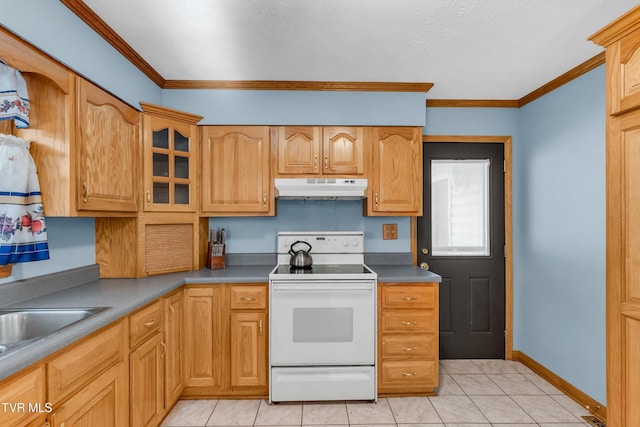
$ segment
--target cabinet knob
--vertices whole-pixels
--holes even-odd
[[[263,206],[266,207],[267,207],[267,195],[266,191],[263,195]]]
[[[429,270],[429,266],[426,262],[422,262],[420,265],[420,268],[424,270]]]
[[[147,205],[149,205],[151,200],[151,198],[150,191],[147,191],[146,194],[146,201]]]
[[[327,169],[328,169],[328,155],[325,155],[324,162],[324,168]]]
[[[429,251],[428,250],[427,248],[422,248],[421,250],[422,254],[427,255]]]
[[[378,193],[375,193],[375,207],[378,207]]]
[[[262,336],[263,334],[263,322],[261,319],[259,322],[259,335]]]
[[[314,169],[317,169],[318,167],[318,155],[315,155],[314,158]]]

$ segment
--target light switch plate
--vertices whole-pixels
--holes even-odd
[[[396,239],[398,238],[397,224],[383,224],[383,240],[387,240]]]

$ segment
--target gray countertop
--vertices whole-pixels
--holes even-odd
[[[267,283],[270,271],[275,267],[272,263],[268,265],[234,265],[218,270],[203,269],[198,271],[176,273],[137,279],[95,279],[73,286],[35,296],[30,292],[26,298],[8,303],[7,296],[2,297],[3,308],[63,308],[86,307],[109,307],[109,309],[60,331],[49,337],[29,343],[14,351],[0,353],[0,380],[5,378],[37,362],[70,344],[111,323],[128,315],[141,307],[186,284],[215,283]],[[385,265],[375,264],[368,266],[378,273],[378,282],[441,282],[440,276],[411,265]],[[15,298],[16,291],[12,290],[11,296]]]

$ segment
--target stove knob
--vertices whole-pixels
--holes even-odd
[[[350,246],[350,242],[348,240],[344,240],[343,242],[343,246],[347,247]]]
[[[359,246],[359,242],[357,239],[353,240],[352,245],[352,246],[357,247]]]

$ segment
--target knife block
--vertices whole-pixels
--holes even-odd
[[[214,251],[212,245],[210,244],[208,245],[207,264],[207,268],[212,269],[225,269],[225,259],[226,245],[222,245],[222,255],[213,255]]]

